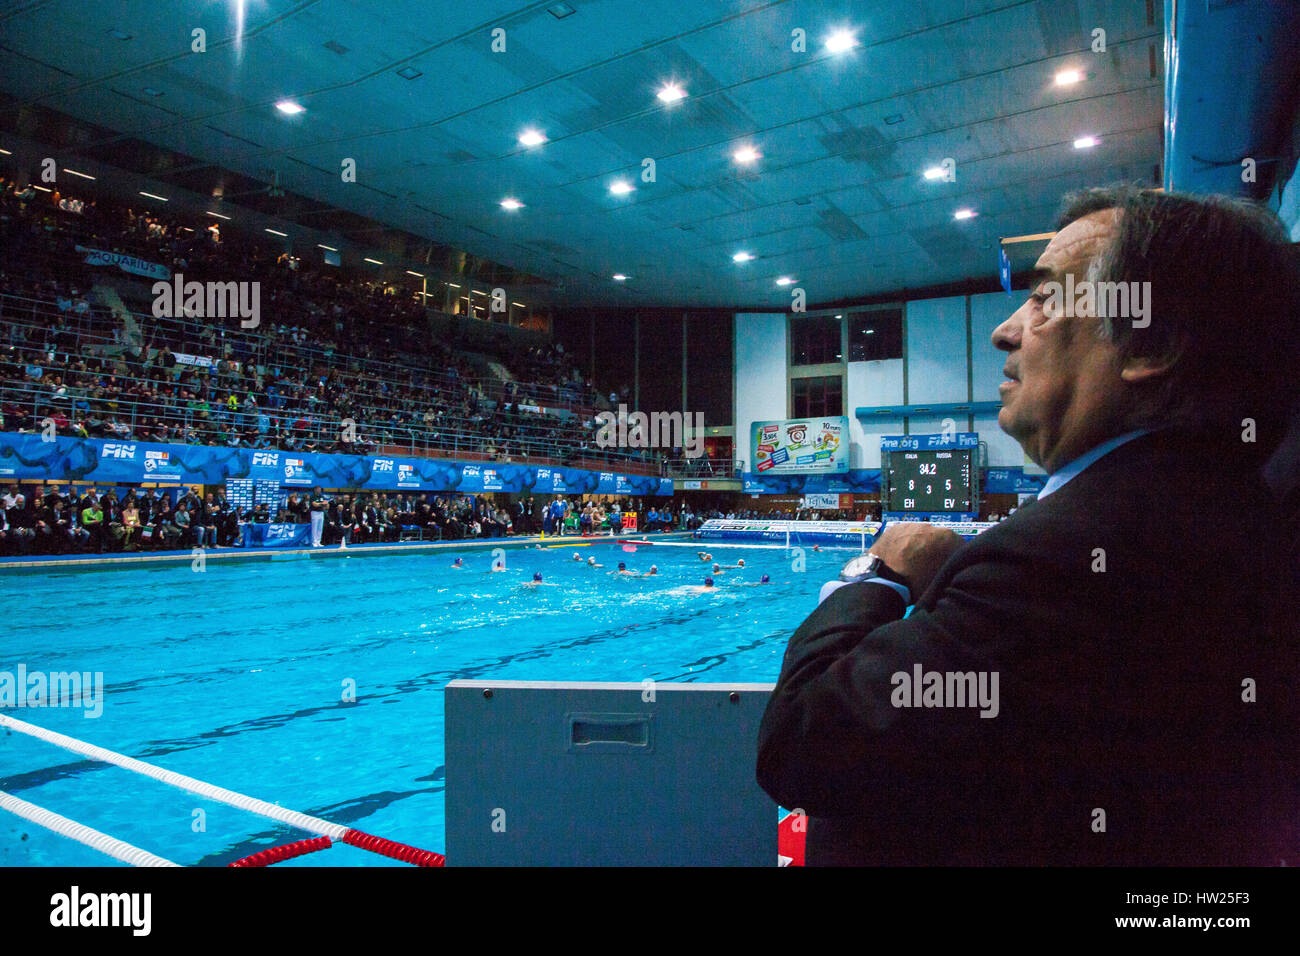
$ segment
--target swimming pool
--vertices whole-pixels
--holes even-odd
[[[103,715],[91,720],[81,708],[4,709],[10,715],[230,789],[425,849],[443,852],[443,687],[451,679],[775,682],[789,635],[815,604],[818,587],[845,561],[845,551],[804,551],[802,573],[785,550],[741,549],[710,541],[707,547],[723,565],[744,558],[748,567],[719,574],[715,593],[691,593],[707,573],[694,548],[651,546],[629,554],[612,542],[503,552],[508,570],[489,574],[493,553],[484,550],[232,564],[209,561],[201,574],[189,566],[0,575],[0,603],[9,625],[0,637],[0,670],[103,672]],[[0,729],[0,789],[184,865],[218,865],[309,834]],[[0,865],[119,865],[110,858],[6,813],[0,815]],[[351,847],[338,845],[280,866],[402,865]],[[620,559],[635,570],[660,569],[652,579],[609,575]],[[526,586],[535,571],[544,574],[541,587]],[[465,569],[449,567],[462,552]],[[587,567],[591,555],[605,568]]]

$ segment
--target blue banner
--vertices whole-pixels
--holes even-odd
[[[619,494],[645,496],[672,496],[672,479],[548,466],[462,462],[434,459],[329,454],[56,437],[44,442],[39,434],[0,433],[0,479],[38,479],[112,483],[169,482],[192,484],[222,484],[231,477],[273,480],[282,486],[385,491],[428,491],[472,494],[488,492],[555,494]]]
[[[273,523],[267,524],[257,524],[249,523],[242,526],[244,534],[243,546],[264,548],[279,547],[292,548],[311,547],[311,526],[307,524]]]
[[[942,433],[912,435],[882,436],[880,440],[881,451],[914,450],[973,449],[979,446],[979,433],[955,433],[947,434]]]

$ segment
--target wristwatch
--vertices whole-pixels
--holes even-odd
[[[854,557],[845,564],[839,575],[839,580],[848,583],[853,583],[878,578],[895,583],[912,590],[910,583],[900,574],[888,567],[880,556],[873,553],[868,552]]]

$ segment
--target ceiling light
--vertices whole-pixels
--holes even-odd
[[[884,117],[884,121],[886,125],[895,125],[901,123],[904,119],[903,115],[899,113],[891,114]]]
[[[751,261],[754,257],[751,253],[742,251],[734,254],[732,258],[734,262],[741,263]]]
[[[612,280],[621,282],[626,281],[628,277],[624,274],[619,273],[612,275]]]
[[[752,163],[763,156],[757,149],[752,146],[744,146],[737,150],[733,155],[733,159],[739,163]]]
[[[563,19],[575,13],[575,9],[566,2],[560,2],[547,8],[548,12],[557,19]]]
[[[337,248],[322,244],[317,244],[317,247],[326,250],[331,251],[338,252]]]
[[[459,289],[462,287],[461,286],[457,284],[447,283],[447,285],[451,288]]]
[[[688,95],[681,86],[675,83],[668,83],[659,90],[656,95],[659,100],[667,104],[674,103],[684,98]]]
[[[954,213],[954,218],[958,220],[964,220],[974,218],[977,214],[973,210],[967,209],[960,209]]]
[[[1083,74],[1077,70],[1065,70],[1058,72],[1055,76],[1055,81],[1056,85],[1061,86],[1070,85],[1079,82],[1083,79]]]
[[[49,188],[32,184],[32,188],[47,193],[52,192]]]
[[[609,190],[612,194],[619,195],[626,195],[636,188],[626,181],[618,180],[610,184]]]
[[[1085,136],[1074,140],[1073,145],[1075,149],[1084,149],[1093,147],[1098,144],[1097,138],[1092,136]]]
[[[415,277],[424,278],[424,275],[414,271],[410,270],[406,270],[406,274],[411,275]]]
[[[924,178],[927,180],[932,180],[942,178],[945,174],[945,170],[941,167],[932,167],[924,170]]]
[[[423,75],[422,72],[415,68],[410,66],[406,66],[396,71],[398,75],[408,80],[412,80]]]
[[[165,202],[168,201],[167,197],[163,197],[158,195],[142,191],[138,193],[143,196]]]
[[[275,103],[276,109],[287,115],[295,115],[305,111],[305,107],[291,100],[283,100]]]
[[[776,284],[779,286],[787,286],[792,284],[795,280],[789,277],[781,277],[776,280]]]
[[[230,216],[224,215],[216,212],[208,211],[207,210],[206,215],[225,220],[229,220],[232,218]]]
[[[539,131],[530,129],[523,132],[518,138],[519,143],[526,147],[531,147],[539,145],[547,141],[547,137]]]
[[[116,29],[111,29],[106,33],[110,36],[121,41],[124,41],[132,39],[132,35]]]
[[[513,198],[505,198],[500,203],[501,207],[507,210],[513,211],[523,207],[525,205],[518,200]]]
[[[287,238],[288,234],[274,229],[269,228],[265,228],[264,231],[268,233]]]
[[[144,87],[141,92],[152,97],[158,97],[163,95],[162,91],[160,91],[151,87]]]
[[[831,54],[843,52],[856,46],[856,39],[852,33],[846,30],[838,30],[830,35],[825,42],[825,50]]]
[[[64,167],[62,172],[89,180],[97,180],[94,176],[68,168]]]
[[[7,155],[12,155],[11,151],[10,151],[6,149],[0,149],[0,154]]]
[[[383,262],[369,257],[365,257],[363,261],[377,265],[383,265]]]

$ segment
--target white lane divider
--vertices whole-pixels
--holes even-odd
[[[119,766],[178,788],[311,832],[341,841],[350,828],[295,811],[210,784],[115,752],[8,716],[0,712],[0,726],[28,735],[90,758]]]
[[[0,808],[61,835],[77,841],[98,851],[134,866],[163,867],[178,867],[175,863],[41,807],[0,791]]]

